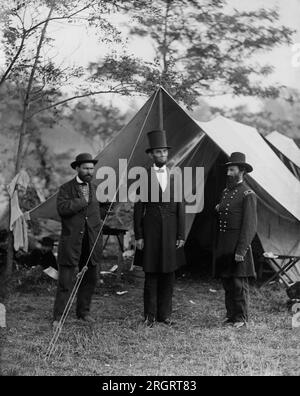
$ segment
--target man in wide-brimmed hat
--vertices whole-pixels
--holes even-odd
[[[62,226],[61,238],[59,242],[58,253],[59,280],[54,308],[53,327],[56,327],[65,307],[73,286],[73,278],[78,266],[80,271],[87,263],[88,269],[84,276],[78,291],[76,313],[78,318],[91,323],[95,320],[90,316],[90,306],[97,279],[97,266],[101,259],[102,251],[102,237],[97,238],[101,228],[101,223],[100,204],[96,197],[96,186],[92,182],[94,171],[94,167],[97,162],[89,153],[82,153],[77,156],[74,162],[71,163],[71,167],[77,172],[77,176],[60,188],[57,198],[57,210],[61,218]],[[96,244],[93,252],[88,263],[87,262],[92,248]]]
[[[216,209],[218,213],[218,237],[216,257],[216,276],[221,277],[225,291],[225,303],[227,312],[227,316],[224,324],[232,325],[236,328],[244,327],[248,321],[249,285],[249,278],[256,276],[251,247],[251,243],[256,233],[257,224],[256,195],[247,185],[244,180],[244,175],[253,171],[253,167],[246,162],[245,154],[237,152],[231,154],[229,161],[225,165],[227,169],[227,186],[223,192],[221,200]]]
[[[178,254],[183,254],[183,249],[185,237],[185,207],[183,202],[175,202],[174,197],[174,179],[166,165],[170,148],[167,143],[166,132],[162,130],[155,130],[148,133],[149,147],[146,152],[151,158],[153,165],[148,171],[148,202],[136,202],[134,209],[134,225],[137,250],[135,264],[142,266],[145,273],[144,296],[144,316],[146,325],[152,327],[156,321],[168,325],[172,325],[171,315],[172,311],[172,300],[174,280],[174,274],[182,261],[178,261]],[[169,190],[168,199],[164,199]],[[157,191],[157,200],[153,198]]]

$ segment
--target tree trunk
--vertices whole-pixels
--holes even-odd
[[[168,69],[168,61],[167,57],[168,53],[168,29],[169,15],[171,7],[171,0],[167,0],[166,3],[166,7],[164,19],[164,32],[162,50],[162,58],[163,64],[162,77],[162,81],[167,73]]]
[[[19,139],[17,155],[16,159],[15,172],[16,176],[20,172],[22,164],[23,158],[23,152],[25,136],[27,131],[28,119],[28,113],[30,105],[30,97],[35,75],[41,50],[45,36],[46,32],[54,7],[52,4],[46,22],[43,27],[37,49],[33,66],[29,78],[24,101],[23,107],[22,120],[20,128],[20,132]],[[13,234],[9,229],[7,254],[6,269],[5,273],[7,278],[12,274],[13,266]]]

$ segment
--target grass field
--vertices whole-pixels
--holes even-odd
[[[224,315],[223,292],[220,284],[203,279],[197,280],[187,277],[179,279],[176,284],[174,300],[174,318],[176,326],[169,328],[163,325],[156,325],[153,329],[145,328],[142,322],[142,274],[138,272],[123,279],[121,283],[108,282],[98,287],[93,303],[92,311],[98,323],[91,327],[78,322],[74,316],[74,310],[69,317],[59,340],[57,350],[49,361],[44,360],[45,352],[52,334],[50,324],[55,288],[53,283],[45,282],[32,286],[24,285],[12,294],[7,305],[8,317],[8,328],[1,331],[1,375],[84,375],[218,375],[261,375],[300,375],[300,330],[291,328],[291,314],[286,307],[287,298],[284,290],[277,284],[262,291],[252,288],[251,295],[251,321],[248,329],[239,331],[229,328],[222,328],[220,322]],[[125,290],[129,293],[119,296],[115,293],[119,290]]]

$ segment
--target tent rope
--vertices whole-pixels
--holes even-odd
[[[62,315],[47,349],[45,357],[45,360],[48,360],[56,349],[56,345],[63,328],[65,322],[75,299],[79,288],[85,274],[88,269],[88,264],[94,251],[105,224],[111,212],[111,210],[123,181],[126,172],[126,168],[122,175],[112,201],[107,212],[99,232],[97,236],[88,258],[86,261],[85,265],[82,269],[77,275],[76,281]],[[161,87],[159,87],[156,92],[154,96],[146,116],[142,125],[135,143],[132,149],[128,161],[128,165],[132,160],[132,158],[141,137],[148,119],[148,118]]]

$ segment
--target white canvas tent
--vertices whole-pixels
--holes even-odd
[[[222,117],[219,117],[207,123],[198,123],[201,128],[228,157],[232,151],[241,151],[245,153],[249,163],[253,164],[254,171],[247,176],[247,182],[255,192],[258,198],[258,236],[263,247],[264,251],[287,255],[300,255],[300,183],[293,174],[289,171],[272,150],[265,142],[256,129]],[[298,267],[293,274],[297,279],[300,274],[300,268]]]
[[[266,139],[269,143],[272,148],[279,157],[286,165],[296,177],[300,180],[300,150],[299,148],[293,139],[278,132],[274,131],[266,136]]]
[[[192,118],[188,114],[164,89],[160,87],[149,99],[135,116],[97,157],[99,161],[96,167],[107,166],[113,167],[118,174],[118,162],[120,158],[131,158],[130,167],[137,166],[148,166],[149,160],[145,153],[148,144],[146,136],[147,132],[158,127],[159,117],[161,109],[159,98],[162,98],[163,118],[164,128],[167,132],[169,143],[172,147],[170,158],[170,165],[198,167],[204,167],[205,189],[199,215],[202,220],[195,227],[197,216],[191,214],[187,215],[187,238],[193,233],[198,239],[198,257],[201,257],[201,249],[208,248],[213,250],[213,234],[214,214],[212,209],[219,198],[221,186],[216,175],[221,174],[224,183],[224,171],[218,166],[218,162],[234,151],[241,151],[246,153],[247,159],[254,167],[254,172],[247,177],[247,181],[258,197],[258,236],[265,252],[270,251],[281,254],[300,255],[300,183],[289,171],[255,129],[220,116],[207,123],[198,122]],[[59,220],[56,210],[56,194],[47,201],[29,212],[30,218],[47,218]],[[300,267],[291,270],[291,275],[295,280],[300,278]],[[101,182],[95,178],[96,183]],[[199,183],[198,179],[193,183]]]

